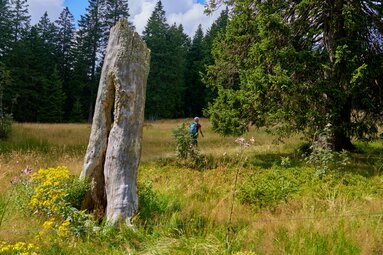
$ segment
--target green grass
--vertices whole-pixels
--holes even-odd
[[[185,120],[172,120],[145,123],[143,140],[142,159],[138,174],[140,209],[134,220],[135,230],[122,226],[117,229],[104,228],[99,232],[75,239],[36,240],[35,236],[44,220],[19,208],[17,199],[8,200],[9,196],[22,195],[10,183],[11,178],[28,166],[35,170],[48,167],[67,166],[73,174],[80,174],[91,126],[84,124],[16,124],[12,136],[8,141],[0,143],[0,216],[4,215],[0,230],[0,239],[12,243],[17,241],[32,242],[40,247],[39,254],[244,254],[251,251],[255,254],[382,254],[383,250],[383,159],[383,142],[357,143],[358,153],[349,154],[350,163],[347,167],[331,169],[322,175],[316,175],[318,166],[308,165],[296,150],[303,141],[297,135],[279,144],[274,143],[275,138],[262,130],[252,130],[245,138],[255,137],[255,144],[248,148],[242,148],[235,143],[233,137],[222,137],[212,132],[208,120],[201,120],[205,137],[199,140],[200,152],[214,162],[208,169],[193,169],[176,162],[175,145],[171,132]]]

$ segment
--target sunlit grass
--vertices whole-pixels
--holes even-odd
[[[211,155],[216,163],[214,169],[202,170],[192,169],[175,164],[175,143],[172,132],[183,122],[190,123],[192,119],[180,120],[145,122],[143,136],[142,157],[138,178],[139,185],[150,182],[155,193],[170,206],[153,218],[143,219],[138,215],[136,222],[138,228],[135,233],[127,230],[98,239],[80,240],[73,245],[65,242],[57,245],[57,254],[95,254],[182,254],[233,254],[237,251],[253,251],[259,254],[383,254],[383,248],[383,198],[382,194],[383,180],[382,174],[383,168],[383,144],[380,140],[372,143],[356,143],[361,153],[350,154],[351,163],[341,175],[348,176],[356,175],[355,179],[319,179],[314,176],[315,169],[305,164],[304,160],[295,152],[302,140],[298,134],[280,143],[275,143],[275,137],[262,130],[252,129],[244,138],[255,138],[254,146],[244,149],[235,143],[235,137],[223,137],[212,132],[210,124],[206,119],[200,120],[205,137],[199,137],[199,148],[204,155]],[[12,187],[10,180],[28,166],[35,170],[42,168],[65,166],[74,174],[80,174],[90,131],[90,124],[16,124],[10,141],[0,142],[0,206],[4,203]],[[311,181],[305,184],[302,191],[270,207],[256,208],[252,205],[240,203],[238,196],[240,190],[252,176],[260,176],[260,180],[266,182],[265,176],[272,171],[278,171],[289,176],[296,170]],[[40,222],[36,217],[29,218],[11,208],[0,228],[0,240],[14,241],[30,239]],[[282,166],[283,158],[290,160],[289,166]],[[372,192],[370,187],[377,187]]]

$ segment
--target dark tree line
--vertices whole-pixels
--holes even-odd
[[[91,120],[98,86],[98,82],[110,28],[121,18],[129,18],[128,0],[90,0],[86,12],[80,19],[76,30],[74,17],[66,7],[56,21],[51,21],[47,12],[42,16],[37,24],[31,26],[27,0],[0,0],[0,80],[0,117],[5,113],[12,114],[14,119],[21,122],[79,122]],[[152,52],[152,60],[147,92],[146,117],[151,119],[183,117],[202,114],[202,110],[214,96],[214,92],[207,89],[202,85],[200,75],[206,65],[212,63],[210,52],[213,39],[226,25],[227,11],[223,12],[221,16],[204,36],[200,26],[192,40],[184,33],[182,25],[167,25],[161,0],[159,1],[146,26],[143,36]]]

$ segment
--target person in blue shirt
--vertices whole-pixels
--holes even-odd
[[[192,145],[197,146],[198,142],[198,134],[200,133],[203,138],[204,136],[202,131],[202,127],[200,123],[199,122],[199,117],[195,117],[193,122],[190,126],[189,128],[189,132],[191,140]]]

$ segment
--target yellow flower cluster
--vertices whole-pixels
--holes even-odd
[[[14,244],[9,244],[5,242],[0,242],[0,254],[5,254],[3,255],[10,254],[29,255],[38,255],[39,247],[38,247],[33,244],[29,244],[22,242],[18,242]]]
[[[69,170],[65,167],[41,169],[32,175],[33,194],[29,203],[29,207],[36,213],[46,218],[40,231],[36,238],[42,239],[57,238],[67,238],[71,236],[78,236],[84,232],[84,225],[89,221],[90,217],[83,211],[81,211],[72,206],[68,199],[73,184],[73,180],[69,174]]]
[[[69,230],[70,222],[67,220],[65,220],[59,227],[57,231],[58,236],[63,238],[68,236],[69,232]]]
[[[48,216],[48,220],[44,222],[41,230],[39,233],[39,237],[43,237],[55,233],[60,237],[64,237],[68,236],[70,223],[68,220],[63,220],[67,216],[64,211],[68,208],[68,204],[65,199],[67,195],[66,190],[70,179],[69,170],[65,167],[53,168],[41,169],[32,175],[33,183],[36,186],[33,195],[30,201],[29,205],[34,212],[42,213]]]
[[[65,188],[70,178],[69,171],[66,167],[59,167],[53,168],[41,169],[34,173],[32,177],[33,183],[37,185],[35,189],[29,205],[31,209],[37,212],[41,212],[45,213],[49,216],[51,216],[59,214],[61,209],[66,206],[65,197],[66,195]]]
[[[53,218],[49,219],[50,220],[44,222],[43,225],[43,229],[44,231],[48,231],[52,229],[54,227],[55,223],[55,218]]]
[[[57,236],[56,235],[61,238],[69,237],[70,233],[70,222],[67,220],[65,220],[60,223],[57,219],[53,218],[51,218],[43,223],[42,229],[40,231],[37,237],[38,238],[44,238],[44,239],[48,237],[54,238]]]

